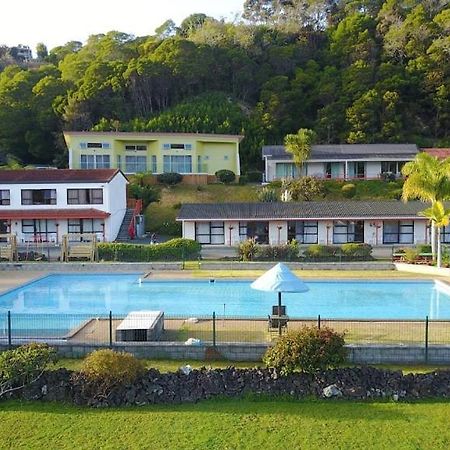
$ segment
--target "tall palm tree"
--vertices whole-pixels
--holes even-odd
[[[406,163],[401,172],[405,178],[402,194],[402,200],[405,201],[416,199],[429,203],[433,206],[436,202],[445,200],[450,198],[450,158],[441,160],[427,153],[423,152],[418,154],[414,160]],[[436,255],[436,237],[435,222],[431,221],[431,242],[433,257]]]
[[[435,201],[430,208],[425,209],[418,214],[425,217],[427,217],[434,226],[437,231],[437,267],[440,268],[442,261],[441,232],[442,228],[449,225],[450,221],[450,209],[446,209],[444,205],[441,201]]]

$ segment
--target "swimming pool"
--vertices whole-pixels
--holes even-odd
[[[212,284],[209,280],[157,281],[139,283],[139,274],[114,275],[108,274],[89,275],[81,274],[58,274],[45,277],[0,296],[0,315],[10,311],[14,314],[40,315],[69,314],[103,315],[111,311],[115,314],[125,314],[134,310],[161,310],[168,314],[190,317],[209,315],[214,311],[219,315],[232,316],[265,317],[276,302],[276,294],[250,289],[250,281],[216,281]],[[370,319],[422,319],[427,315],[432,319],[450,319],[450,291],[441,288],[432,281],[397,281],[307,280],[310,292],[298,294],[283,294],[283,303],[287,305],[288,314],[292,317],[316,317],[319,313],[323,318]]]

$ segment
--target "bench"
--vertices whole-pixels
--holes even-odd
[[[75,258],[73,259],[86,258],[92,260],[93,258],[93,250],[92,245],[71,245],[69,249],[68,255],[68,259]]]

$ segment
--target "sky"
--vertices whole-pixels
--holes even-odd
[[[84,42],[90,34],[98,34],[113,30],[120,31],[138,36],[152,34],[156,28],[168,19],[173,19],[178,26],[185,17],[193,13],[203,13],[216,18],[223,18],[231,19],[238,13],[242,12],[242,6],[245,0],[70,0],[23,0],[19,1],[3,0],[1,11],[3,19],[0,28],[0,45],[14,46],[20,44],[29,45],[35,54],[36,43],[43,42],[49,49],[73,40]]]

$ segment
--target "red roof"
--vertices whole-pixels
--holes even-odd
[[[433,156],[444,159],[450,157],[450,148],[424,148],[423,151]]]
[[[106,183],[112,180],[116,174],[121,173],[119,169],[31,169],[25,169],[21,170],[0,170],[0,184],[33,183]]]
[[[109,217],[109,213],[93,208],[87,209],[46,209],[16,210],[0,209],[0,219],[6,220],[27,219],[103,219]]]

